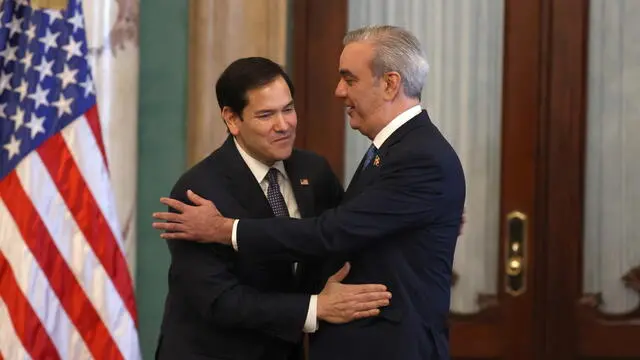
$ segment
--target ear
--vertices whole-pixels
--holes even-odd
[[[383,75],[383,79],[385,87],[384,90],[385,100],[392,100],[398,95],[401,90],[401,75],[397,72],[388,72]]]
[[[243,120],[228,106],[224,106],[221,112],[221,115],[228,128],[230,133],[236,137],[239,132],[239,128],[240,124],[238,123]]]

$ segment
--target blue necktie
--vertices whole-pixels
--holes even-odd
[[[272,209],[275,216],[290,216],[288,210],[286,203],[280,189],[278,182],[278,170],[275,168],[270,168],[267,174],[267,179],[269,184],[267,191],[267,199]]]
[[[365,159],[362,166],[362,170],[365,170],[371,163],[374,157],[377,153],[377,149],[374,144],[371,144],[365,155]]]

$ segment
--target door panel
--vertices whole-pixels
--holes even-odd
[[[640,297],[640,244],[636,228],[640,204],[640,170],[637,159],[640,141],[640,87],[640,48],[637,44],[640,28],[637,19],[640,14],[640,5],[636,1],[618,0],[570,0],[553,3],[552,52],[550,67],[548,169],[547,251],[549,255],[546,305],[547,321],[546,354],[559,358],[640,359]]]
[[[584,189],[583,246],[583,287],[579,305],[579,320],[582,325],[579,334],[581,354],[592,356],[629,356],[640,357],[640,346],[633,343],[640,338],[640,238],[637,231],[637,222],[640,217],[640,168],[638,158],[640,154],[640,45],[637,39],[640,34],[640,2],[624,0],[612,1],[590,0],[587,76],[587,96]]]
[[[610,1],[590,0],[589,17],[587,78],[586,137],[583,155],[585,163],[584,182],[583,237],[583,282],[582,295],[579,301],[580,355],[593,356],[640,357],[640,346],[635,343],[640,337],[640,238],[637,231],[637,222],[640,217],[640,168],[638,158],[640,151],[640,59],[640,44],[637,40],[640,35],[640,2],[625,0]]]
[[[501,162],[499,234],[495,239],[498,255],[495,277],[498,285],[496,296],[478,296],[483,303],[483,308],[478,314],[468,315],[451,314],[451,348],[453,357],[483,359],[534,359],[538,348],[536,340],[535,296],[538,286],[536,273],[538,269],[536,254],[538,247],[536,241],[537,219],[537,187],[536,158],[539,126],[541,54],[541,40],[540,27],[542,15],[539,1],[511,1],[505,1],[503,78],[502,97],[502,150]],[[477,181],[477,177],[468,177],[467,182]]]

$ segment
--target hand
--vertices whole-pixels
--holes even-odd
[[[151,225],[156,229],[165,230],[160,236],[165,239],[173,239],[186,240],[209,243],[214,242],[230,245],[233,225],[233,219],[224,218],[212,202],[199,196],[190,190],[187,190],[187,196],[196,206],[191,206],[177,200],[169,198],[161,198],[160,202],[178,211],[180,213],[164,212],[158,212],[153,214],[154,218],[168,222],[155,222]]]
[[[338,324],[349,322],[356,319],[364,318],[378,315],[380,312],[379,307],[388,305],[391,297],[391,293],[387,291],[386,286],[377,284],[360,284],[356,285],[346,284],[341,284],[341,282],[347,275],[350,269],[350,264],[346,263],[341,269],[329,278],[325,286],[318,296],[317,301],[317,314],[318,318],[331,323]]]

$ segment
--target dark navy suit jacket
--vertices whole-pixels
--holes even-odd
[[[269,360],[300,359],[302,332],[308,309],[311,294],[318,289],[318,262],[301,262],[295,277],[291,259],[262,259],[248,254],[235,252],[231,247],[183,241],[168,241],[171,259],[168,281],[169,287],[156,356],[162,360],[220,359],[231,360]],[[174,186],[170,197],[189,203],[185,193],[189,189],[214,202],[223,215],[234,217],[270,218],[274,216],[262,190],[248,167],[241,157],[231,136],[221,147],[184,174]],[[342,188],[325,159],[310,152],[295,150],[284,163],[302,217],[316,216],[324,210],[337,206],[343,195]],[[315,281],[314,289],[307,288],[309,281]]]
[[[391,304],[383,309],[378,317],[359,320],[343,325],[321,323],[318,332],[311,338],[310,360],[389,360],[440,360],[449,359],[447,319],[449,308],[453,258],[465,201],[465,179],[459,159],[454,150],[429,119],[425,110],[394,131],[379,149],[379,161],[356,173],[341,205],[315,218],[303,219],[271,219],[267,220],[241,219],[238,224],[237,239],[240,253],[262,256],[340,256],[351,261],[352,269],[345,282],[350,283],[379,283],[387,285],[392,294]]]

